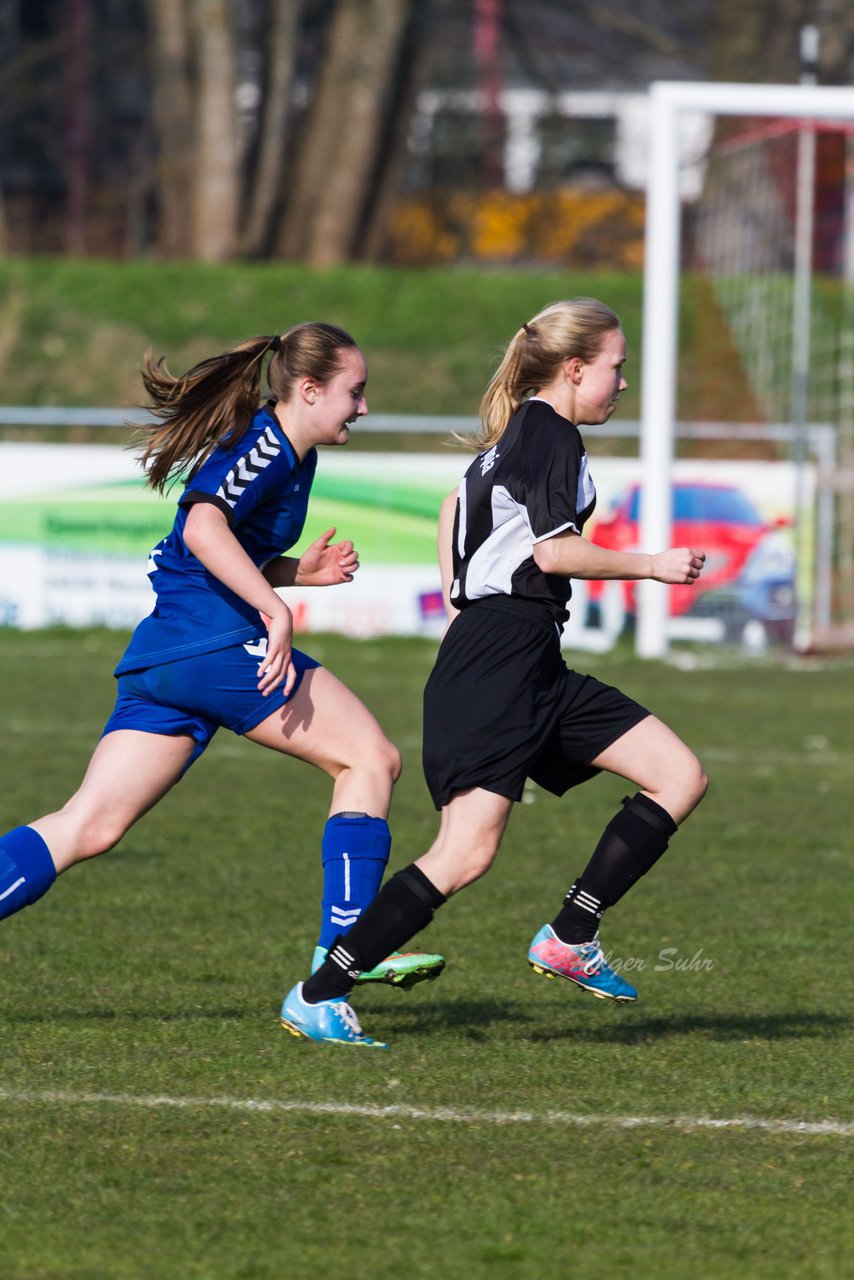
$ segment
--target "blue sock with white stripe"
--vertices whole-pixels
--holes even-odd
[[[328,950],[337,936],[348,932],[363,910],[377,895],[390,854],[391,836],[387,821],[360,813],[342,812],[329,817],[325,827],[322,845],[324,880],[321,928],[317,946]]]
[[[0,920],[7,918],[23,908],[36,902],[50,887],[56,878],[56,871],[46,843],[33,828],[22,826],[12,829],[0,838]]]

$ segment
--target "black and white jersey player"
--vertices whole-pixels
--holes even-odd
[[[453,538],[453,579],[450,591],[451,603],[458,609],[475,600],[497,594],[543,602],[551,607],[555,621],[561,626],[568,617],[567,603],[571,595],[571,581],[568,577],[546,574],[538,567],[532,553],[533,545],[567,530],[580,535],[596,504],[596,493],[579,428],[559,415],[549,403],[533,396],[516,412],[498,443],[482,453],[470,465],[460,486]]]

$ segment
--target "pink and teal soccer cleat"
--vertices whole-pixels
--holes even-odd
[[[634,1001],[639,997],[637,991],[617,974],[607,963],[597,937],[589,943],[567,945],[559,939],[550,925],[545,924],[532,941],[528,954],[528,962],[536,972],[551,978],[558,976],[568,979],[599,998],[607,998],[622,1003]]]
[[[345,1000],[327,1000],[312,1004],[305,1001],[302,994],[303,983],[298,983],[286,996],[280,1012],[280,1022],[291,1034],[318,1042],[381,1049],[387,1049],[388,1045],[364,1035],[355,1013]]]
[[[441,955],[415,952],[413,953],[394,953],[371,970],[360,974],[356,985],[375,983],[387,984],[401,990],[409,990],[421,981],[434,981],[445,967],[445,959]],[[327,949],[317,946],[314,951],[311,972],[314,974],[327,957]]]

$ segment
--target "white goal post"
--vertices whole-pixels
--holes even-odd
[[[752,117],[766,117],[854,123],[854,89],[848,87],[703,83],[670,81],[651,84],[649,128],[651,140],[647,192],[643,324],[641,431],[641,463],[643,490],[640,527],[640,547],[652,553],[670,545],[671,519],[671,473],[674,445],[681,218],[679,129],[683,113]],[[644,582],[638,586],[636,649],[641,657],[662,657],[668,650],[667,592],[657,584]]]

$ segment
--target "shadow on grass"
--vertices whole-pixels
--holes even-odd
[[[852,1021],[843,1015],[812,1010],[779,1013],[695,1014],[649,1017],[634,1010],[606,1005],[597,1010],[590,999],[580,1009],[571,1002],[559,1009],[510,1000],[492,999],[445,1001],[415,999],[400,1007],[363,998],[358,1001],[359,1016],[369,1032],[376,1021],[384,1036],[426,1037],[439,1033],[456,1033],[472,1041],[488,1042],[494,1029],[516,1029],[518,1038],[537,1043],[568,1041],[591,1044],[639,1044],[686,1036],[713,1041],[774,1040],[825,1038],[849,1031]],[[3,1020],[8,1025],[79,1025],[109,1022],[133,1024],[231,1021],[253,1023],[268,1015],[256,1005],[248,1004],[243,1008],[191,1007],[169,1009],[145,1007],[119,1009],[86,1007],[6,1015]],[[277,1022],[274,1011],[270,1011],[270,1022]]]
[[[544,1043],[564,1039],[571,1039],[575,1042],[635,1044],[681,1036],[690,1036],[712,1041],[776,1040],[822,1038],[841,1033],[851,1027],[850,1021],[841,1015],[811,1011],[789,1011],[779,1014],[705,1014],[634,1018],[619,1025],[613,1022],[599,1026],[569,1026],[531,1033],[530,1039]]]
[[[167,1010],[150,1008],[120,1009],[81,1007],[35,1013],[5,1015],[3,1021],[9,1025],[49,1025],[97,1023],[101,1022],[134,1023],[175,1023],[201,1020],[216,1021],[234,1021],[257,1020],[258,1009],[248,1005],[244,1008],[183,1008]]]
[[[552,1008],[495,999],[489,1000],[420,1003],[391,1013],[386,1005],[359,1003],[360,1018],[370,1026],[374,1019],[381,1020],[383,1036],[406,1035],[424,1036],[440,1032],[455,1031],[473,1040],[490,1040],[489,1029],[509,1025],[518,1027],[520,1037],[538,1044],[570,1039],[575,1043],[617,1043],[634,1044],[685,1036],[697,1037],[712,1041],[765,1040],[824,1038],[850,1029],[852,1021],[841,1015],[811,1010],[773,1014],[751,1013],[691,1014],[651,1017],[638,1015],[633,1011],[607,1006],[601,1009],[602,1021],[594,1024],[589,1019],[598,1012],[594,1009],[577,1010],[570,1004],[558,1013]],[[545,1018],[559,1018],[560,1024],[544,1028]]]

